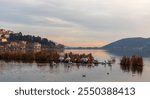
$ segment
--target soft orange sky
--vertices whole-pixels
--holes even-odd
[[[64,44],[65,46],[76,47],[101,47],[105,45],[109,44],[109,42],[98,40],[100,41],[94,41],[96,40],[91,41],[93,40],[87,40],[89,39],[85,40],[87,41],[73,37],[66,37],[62,36],[60,37],[50,36],[47,38],[57,42],[58,43]]]
[[[101,47],[109,43],[105,42],[99,42],[101,41],[97,42],[96,41],[94,42],[63,42],[63,44],[65,44],[69,46],[76,47]]]

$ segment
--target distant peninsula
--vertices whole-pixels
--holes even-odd
[[[127,38],[116,41],[109,44],[105,46],[104,46],[100,48],[109,51],[107,52],[113,53],[120,56],[125,55],[133,55],[133,54],[137,55],[146,56],[150,56],[150,38],[146,38],[136,37],[134,38]]]
[[[23,35],[22,32],[16,33],[14,33],[14,32],[10,30],[0,29],[0,50],[12,51],[25,50],[38,50],[36,51],[44,50],[59,49],[64,49],[64,45],[55,43],[56,42],[46,39],[48,38],[43,38],[39,36],[35,37],[37,36],[31,35]]]
[[[116,41],[111,43],[107,45],[102,47],[104,49],[110,50],[114,50],[116,49],[119,50],[117,49],[123,50],[121,49],[126,49],[129,50],[127,49],[131,50],[129,49],[134,50],[139,49],[137,50],[141,49],[140,50],[146,49],[150,49],[150,38],[143,38],[137,37],[135,38],[127,38]]]

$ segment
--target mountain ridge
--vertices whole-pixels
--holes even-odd
[[[101,47],[101,49],[103,49],[110,53],[114,54],[118,56],[126,56],[139,55],[141,56],[150,57],[150,38],[134,37],[132,38],[127,38],[121,39],[117,41],[111,43],[105,46]]]
[[[121,49],[119,50],[126,49],[130,50],[137,49],[148,49],[146,48],[150,49],[150,38],[135,37],[131,38],[126,38],[118,40],[109,44],[102,47],[101,46],[102,49],[111,50],[118,50]]]

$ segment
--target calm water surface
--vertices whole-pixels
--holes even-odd
[[[70,65],[62,63],[60,63],[55,66],[51,66],[50,64],[40,63],[19,63],[11,62],[7,63],[3,61],[0,61],[0,79],[1,83],[3,81],[10,82],[8,81],[27,82],[33,82],[35,81],[44,82],[48,81],[53,82],[105,82],[103,81],[110,82],[114,82],[118,81],[125,82],[131,82],[129,81],[137,82],[150,81],[150,76],[149,78],[150,72],[150,58],[144,58],[144,64],[143,68],[139,69],[134,68],[122,67],[119,65],[119,61],[121,57],[111,54],[103,50],[67,50],[64,52],[83,53],[92,53],[94,57],[100,61],[102,61],[110,59],[111,57],[115,57],[116,58],[116,62],[111,66],[106,65],[88,66],[74,64]],[[85,77],[82,76],[85,75]]]

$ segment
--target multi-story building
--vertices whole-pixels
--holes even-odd
[[[37,42],[35,42],[33,46],[35,51],[41,51],[41,44]]]
[[[4,29],[0,29],[0,34],[2,34],[6,33],[6,30]]]
[[[27,46],[27,42],[25,41],[20,41],[18,44],[19,49],[24,50],[25,50]]]
[[[5,38],[0,38],[0,42],[5,43],[3,42],[7,42],[7,39]]]
[[[41,44],[37,42],[33,43],[27,43],[27,48],[28,50],[41,51]]]

